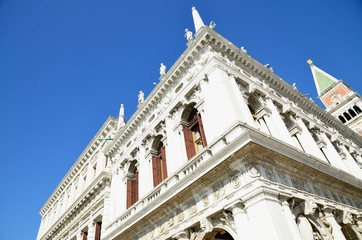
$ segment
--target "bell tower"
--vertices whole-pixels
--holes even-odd
[[[326,111],[338,119],[347,126],[349,127],[362,136],[362,103],[361,96],[356,92],[354,92],[352,88],[342,80],[338,80],[334,77],[325,72],[319,68],[315,66],[311,60],[307,60],[307,63],[310,65],[316,87],[318,93],[318,97],[326,107]]]

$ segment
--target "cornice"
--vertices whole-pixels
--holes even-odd
[[[112,129],[117,125],[117,120],[114,116],[109,116],[97,133],[90,142],[82,153],[78,158],[71,168],[51,195],[40,210],[39,213],[43,216],[50,207],[53,202],[56,201],[58,196],[60,196],[63,191],[66,187],[76,175],[89,158],[96,150],[102,142],[98,139],[101,135],[105,135],[109,134]]]
[[[92,184],[89,185],[83,192],[73,203],[62,215],[58,218],[57,219],[40,238],[41,239],[52,239],[50,235],[60,228],[63,224],[67,223],[67,220],[71,218],[71,216],[87,202],[87,200],[91,198],[96,191],[104,186],[111,178],[111,173],[107,171],[104,170],[99,174],[97,178],[93,180]]]
[[[344,135],[347,139],[353,139],[358,145],[362,146],[362,138],[352,130],[345,126],[338,120],[305,96],[300,92],[256,60],[216,32],[205,25],[198,33],[196,37],[176,62],[166,74],[160,78],[161,82],[157,86],[150,94],[140,108],[138,109],[127,123],[123,131],[117,134],[114,141],[109,144],[104,150],[106,155],[112,155],[121,144],[126,142],[130,138],[133,131],[149,110],[150,111],[171,85],[191,62],[200,50],[208,43],[222,52],[237,62],[242,64],[249,71],[263,80],[276,89],[279,94],[286,96],[290,100],[295,102],[301,108],[313,114],[331,126],[335,128]]]

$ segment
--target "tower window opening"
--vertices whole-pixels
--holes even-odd
[[[360,108],[358,106],[354,106],[353,108],[356,112],[358,114],[362,112]]]
[[[352,109],[349,109],[348,111],[351,116],[354,117],[357,115]]]
[[[343,123],[347,122],[346,121],[343,116],[339,115],[341,116],[338,116],[339,120]]]
[[[346,121],[351,120],[351,116],[347,113],[345,113],[347,112],[343,113],[344,117],[348,120]]]

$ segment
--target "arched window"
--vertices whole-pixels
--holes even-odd
[[[189,104],[189,106],[185,108],[183,115],[182,123],[186,149],[187,154],[187,158],[190,159],[197,153],[201,151],[203,148],[207,146],[204,130],[201,117],[197,110],[191,105],[191,107]]]
[[[343,116],[339,115],[338,117],[341,122],[343,123],[347,122],[346,121]]]
[[[358,106],[354,106],[353,108],[356,112],[358,114],[362,112],[360,108]]]
[[[356,116],[356,114],[352,109],[348,109],[349,114],[353,117],[352,118]]]
[[[162,141],[161,140],[162,136],[159,136],[155,138],[155,139],[152,146],[152,161],[153,175],[153,179],[154,187],[155,187],[165,179],[167,178],[167,173],[166,154],[165,147]]]
[[[345,112],[343,113],[344,117],[348,120],[346,121],[351,120],[351,117],[348,113]]]
[[[127,176],[127,202],[126,200],[127,208],[128,208],[138,201],[138,197],[139,181],[138,170],[136,166],[135,165],[136,161],[135,161],[133,162],[132,162],[129,168]]]

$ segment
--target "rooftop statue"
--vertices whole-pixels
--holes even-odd
[[[144,94],[141,90],[140,92],[139,90],[138,101],[139,104],[144,102]]]
[[[161,77],[162,76],[166,74],[166,66],[162,63],[161,62],[160,73]]]
[[[192,40],[193,38],[193,33],[187,29],[185,29],[186,34],[184,35],[188,41]]]

